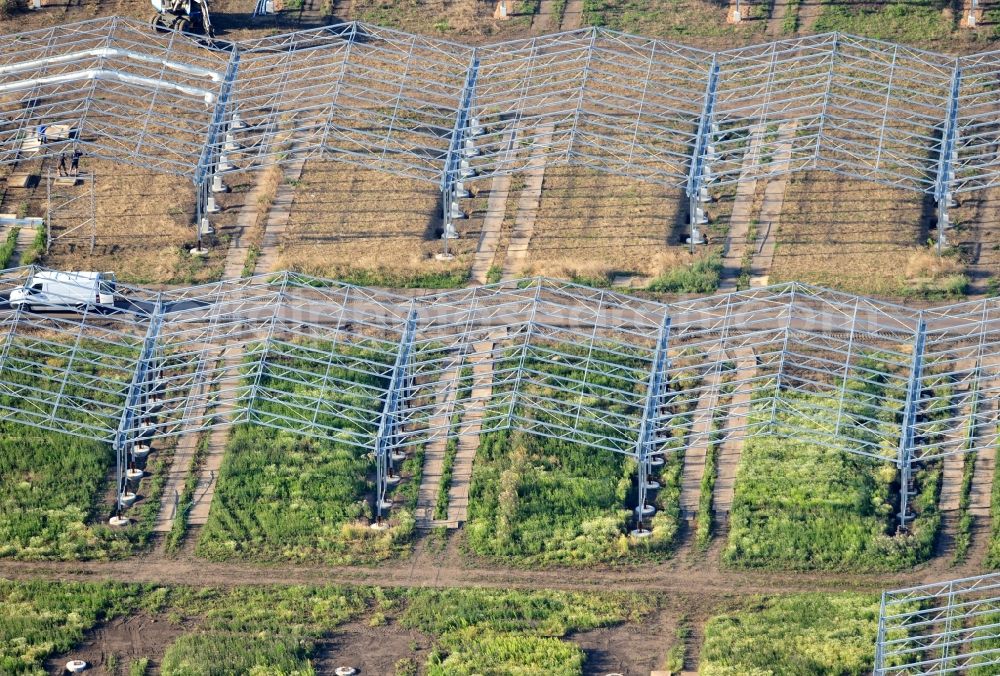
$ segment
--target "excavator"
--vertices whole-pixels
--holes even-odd
[[[156,11],[150,22],[151,27],[158,32],[173,30],[184,32],[199,32],[210,38],[214,38],[214,30],[211,22],[208,4],[208,0],[150,0]]]

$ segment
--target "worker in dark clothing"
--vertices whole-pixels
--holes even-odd
[[[79,160],[82,154],[79,150],[75,150],[72,157],[71,164],[71,175],[75,177],[79,175]]]
[[[66,163],[66,153],[61,153],[58,166],[58,173],[60,177],[68,176],[67,168]]]

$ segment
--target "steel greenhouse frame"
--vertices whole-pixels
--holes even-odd
[[[465,393],[461,402],[486,408],[481,433],[510,428],[634,457],[643,477],[654,460],[677,449],[670,438],[682,433],[688,445],[707,444],[714,434],[704,415],[678,416],[677,410],[720,411],[728,421],[720,434],[734,440],[754,431],[811,439],[828,447],[893,463],[907,481],[914,464],[992,447],[997,437],[995,405],[1000,384],[1000,300],[986,299],[921,310],[793,283],[666,304],[543,278],[409,297],[289,272],[158,292],[128,287],[117,314],[66,314],[0,309],[0,407],[8,420],[112,443],[124,468],[134,445],[214,425],[248,422],[320,437],[332,434],[378,459],[380,492],[393,471],[392,454],[451,434],[440,393],[449,386]],[[357,410],[326,395],[355,380],[379,383],[365,388],[379,410]],[[19,268],[0,280],[0,296],[23,284],[36,268]],[[885,394],[855,406],[856,392],[876,382]],[[320,412],[352,422],[349,433],[325,422]],[[347,358],[338,348],[363,345],[368,358]],[[342,382],[330,377],[332,364],[359,377]],[[909,490],[903,490],[898,521],[906,526]],[[595,374],[611,368],[618,384],[597,383]],[[751,403],[738,404],[730,393],[742,387]],[[486,366],[488,375],[461,372],[474,363]],[[280,413],[266,406],[271,400],[283,404]],[[601,433],[587,427],[591,420],[600,421]],[[932,422],[925,412],[947,411]],[[475,394],[486,383],[491,395]],[[544,365],[559,365],[557,376]]]
[[[325,157],[432,183],[441,187],[446,238],[453,235],[467,179],[519,172],[543,162],[570,163],[686,191],[693,243],[699,241],[709,187],[810,169],[823,170],[933,196],[939,211],[938,245],[944,245],[954,196],[1000,184],[1000,91],[995,87],[1000,51],[957,57],[833,32],[716,52],[595,28],[474,47],[355,22],[239,42],[215,42],[209,47],[183,34],[153,35],[138,21],[113,16],[10,36],[0,59],[0,164],[10,164],[27,155],[54,156],[73,144],[101,157],[191,178],[197,188],[199,233],[211,190],[223,189],[223,175],[311,157]],[[39,141],[40,127],[64,125],[70,132]],[[145,102],[135,116],[134,101]]]
[[[1000,573],[990,573],[984,575],[884,592],[882,596],[877,637],[874,676],[929,676],[943,674],[965,673],[971,669],[1000,665]]]

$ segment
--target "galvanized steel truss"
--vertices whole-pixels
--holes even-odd
[[[713,437],[737,438],[752,430],[810,440],[840,450],[894,463],[907,476],[913,464],[991,447],[996,443],[996,408],[1000,386],[1000,302],[988,299],[920,310],[795,283],[666,304],[546,279],[441,292],[416,299],[286,272],[156,293],[133,288],[116,314],[68,315],[8,309],[0,311],[0,408],[7,420],[113,443],[123,457],[135,443],[183,434],[210,424],[248,422],[309,435],[333,437],[379,459],[379,485],[393,473],[392,453],[452,434],[443,393],[454,387],[461,403],[485,409],[481,432],[515,429],[634,457],[643,476],[653,461],[686,445],[708,444]],[[23,267],[0,281],[0,295],[23,284],[33,269]],[[369,405],[336,395],[354,393]],[[908,517],[904,490],[900,522]]]
[[[1000,666],[1000,572],[986,575],[884,592],[882,598],[876,647],[875,676],[925,676],[960,673],[996,673],[989,668]]]
[[[932,195],[941,207],[940,222],[949,225],[947,210],[954,195],[1000,184],[1000,122],[1000,52],[955,57],[843,34],[809,36],[713,53],[671,43],[594,28],[476,47],[354,22],[206,48],[189,36],[150,34],[146,27],[127,18],[93,20],[12,36],[0,59],[0,163],[12,163],[29,151],[53,156],[73,142],[98,156],[189,177],[202,187],[223,172],[257,169],[302,158],[325,157],[441,185],[447,224],[462,192],[461,179],[519,172],[544,162],[571,163],[687,191],[692,226],[701,218],[696,200],[706,198],[708,187],[809,169],[823,170]],[[40,125],[67,124],[77,135],[34,147]]]

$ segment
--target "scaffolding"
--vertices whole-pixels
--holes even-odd
[[[82,315],[34,311],[26,306],[0,310],[0,406],[4,419],[114,444],[125,467],[133,447],[199,427],[247,422],[315,437],[333,436],[376,460],[379,503],[389,508],[386,490],[395,482],[400,453],[452,433],[436,394],[454,377],[461,404],[483,409],[482,434],[511,429],[629,456],[637,461],[638,496],[644,500],[652,469],[681,445],[707,444],[716,432],[679,413],[709,401],[727,421],[722,434],[731,440],[759,432],[799,439],[895,465],[903,476],[898,523],[904,528],[909,518],[907,477],[917,464],[992,447],[997,439],[994,403],[1000,393],[1000,300],[986,299],[921,310],[793,283],[666,304],[543,278],[408,297],[290,272],[157,292],[122,285],[113,313],[89,307]],[[24,285],[37,268],[11,270],[0,282],[0,296]],[[490,396],[477,395],[472,365],[490,367]],[[752,406],[742,406],[727,394],[737,387],[752,393]],[[377,405],[360,406],[335,395],[351,392]],[[246,346],[239,361],[224,356],[235,346]],[[207,414],[209,401],[222,415]],[[963,433],[941,435],[942,427]]]
[[[876,646],[874,676],[924,676],[959,673],[994,673],[1000,662],[1000,572],[980,576],[884,592],[882,596]]]
[[[0,61],[0,165],[31,155],[56,156],[70,146],[88,154],[190,178],[198,188],[197,229],[205,232],[210,192],[224,190],[224,175],[319,156],[430,183],[441,188],[446,242],[462,212],[463,181],[520,172],[543,163],[573,164],[686,191],[692,244],[699,242],[706,215],[702,206],[713,187],[807,170],[823,170],[929,195],[938,207],[938,247],[945,247],[951,222],[948,210],[957,195],[1000,184],[1000,91],[994,86],[1000,69],[1000,51],[957,57],[835,32],[713,52],[596,27],[475,47],[356,22],[207,47],[182,33],[151,35],[141,23],[116,16],[15,35]],[[67,133],[47,136],[49,126]]]

